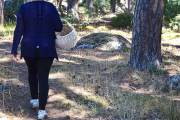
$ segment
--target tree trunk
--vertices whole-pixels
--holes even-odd
[[[164,4],[163,0],[136,0],[136,4],[135,11],[133,27],[133,33],[131,50],[130,59],[128,65],[133,68],[136,69],[144,70],[149,68],[153,66],[162,67],[161,47],[161,40],[162,26],[163,16]]]
[[[113,13],[115,13],[116,5],[116,0],[110,0],[111,7],[110,11]]]
[[[133,13],[133,10],[134,0],[129,0],[128,3],[128,11],[131,13]]]
[[[118,2],[117,1],[117,5],[125,12],[129,12],[128,8],[127,8],[125,4],[124,6],[121,2],[121,0]]]
[[[117,4],[118,6],[121,2],[121,0],[117,0]]]
[[[90,12],[90,14],[89,12],[91,18],[93,15],[93,6],[94,0],[88,0],[87,3],[87,7]]]
[[[67,0],[68,4],[67,12],[69,16],[69,13],[72,13],[73,17],[77,19],[79,19],[78,10],[78,5],[80,1],[81,0]]]
[[[94,0],[88,0],[87,3],[87,7],[92,9],[93,8],[93,4]]]
[[[3,26],[4,20],[4,0],[0,0],[0,26]]]
[[[125,3],[126,8],[127,8],[130,13],[133,13],[133,10],[134,0],[126,0]]]
[[[61,5],[62,7],[62,1],[64,0],[57,0],[58,8],[59,12],[60,11],[62,18],[64,15]]]

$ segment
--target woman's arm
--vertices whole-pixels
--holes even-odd
[[[55,31],[57,32],[61,32],[63,28],[63,25],[58,12],[55,6],[54,7],[54,21]]]
[[[17,21],[15,31],[14,30],[13,44],[11,52],[11,54],[16,55],[18,54],[17,51],[18,46],[20,42],[22,36],[24,32],[24,28],[23,13],[23,5],[21,5],[17,15]]]

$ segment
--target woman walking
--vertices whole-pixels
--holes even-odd
[[[46,117],[48,115],[45,109],[45,108],[47,101],[49,89],[48,80],[50,69],[53,63],[55,57],[58,61],[58,57],[55,46],[55,41],[56,37],[55,32],[61,32],[63,28],[63,25],[56,8],[52,3],[44,1],[45,0],[34,0],[32,1],[21,5],[18,12],[17,17],[17,22],[16,27],[14,32],[13,43],[12,47],[11,54],[13,54],[13,60],[18,63],[18,59],[17,54],[18,56],[17,49],[19,44],[22,36],[23,36],[21,43],[21,53],[20,60],[23,57],[26,63],[28,70],[28,78],[30,89],[31,98],[30,102],[30,106],[33,108],[39,108],[38,113],[38,119],[42,119]]]

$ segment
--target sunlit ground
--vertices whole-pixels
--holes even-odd
[[[178,40],[162,40],[162,51],[164,66],[164,68],[150,71],[143,71],[133,70],[127,66],[130,53],[128,52],[109,52],[94,50],[70,50],[68,51],[57,49],[59,61],[55,60],[52,66],[49,77],[49,84],[50,88],[49,93],[49,97],[47,105],[47,110],[49,114],[49,119],[56,120],[68,117],[72,119],[89,119],[87,118],[96,119],[102,118],[111,119],[137,119],[135,120],[144,119],[180,119],[179,99],[178,92],[174,91],[167,92],[165,89],[165,82],[168,76],[180,73],[179,62],[180,58],[179,49],[180,48],[174,45],[178,45]],[[7,48],[12,46],[12,38],[11,41],[0,41],[0,85],[4,85],[5,87],[0,96],[0,118],[11,120],[26,120],[24,119],[32,120],[36,119],[37,112],[32,110],[29,106],[30,95],[29,91],[28,82],[27,68],[23,59],[18,63],[13,62],[10,52]],[[95,32],[102,32],[121,35],[131,42],[132,35],[132,31],[122,30],[117,30],[97,29]],[[78,32],[78,37],[80,38],[95,31],[93,30],[85,29],[87,30]],[[169,36],[180,35],[177,33],[170,33],[167,35],[163,34],[167,38],[171,38]],[[13,29],[7,28],[0,31],[12,31]],[[10,32],[9,36],[13,36]],[[18,53],[20,53],[20,49],[18,49]],[[4,36],[1,40],[5,39]]]

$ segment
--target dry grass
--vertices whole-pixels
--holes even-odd
[[[67,51],[56,49],[59,54],[59,61],[55,60],[51,69],[49,79],[50,90],[47,109],[50,114],[49,119],[55,120],[64,118],[68,116],[72,119],[91,119],[93,120],[102,118],[107,120],[120,119],[126,119],[130,120],[133,119],[137,120],[144,119],[162,119],[175,120],[180,119],[179,100],[178,92],[174,91],[167,92],[165,89],[165,81],[168,76],[174,74],[178,74],[180,70],[179,65],[179,48],[169,44],[169,46],[162,44],[162,49],[164,68],[160,69],[154,68],[149,71],[143,71],[134,70],[126,66],[129,59],[129,52],[124,53],[116,51],[109,52],[94,50],[72,50]],[[36,112],[32,111],[28,106],[30,96],[27,79],[27,69],[23,60],[18,64],[14,63],[11,58],[10,51],[5,50],[6,42],[5,43],[0,52],[0,85],[2,84],[6,87],[0,96],[0,118],[4,117],[10,120],[34,120],[36,117]],[[131,31],[115,30],[109,30],[104,32],[121,35],[129,40],[131,39]],[[80,31],[78,32],[79,38],[92,32],[93,31]]]

